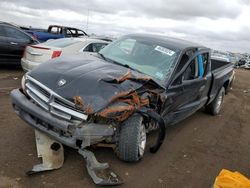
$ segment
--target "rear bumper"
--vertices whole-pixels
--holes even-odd
[[[33,69],[39,65],[41,64],[37,62],[32,62],[26,59],[22,58],[21,61],[21,65],[24,71],[27,72]]]
[[[95,144],[107,138],[113,136],[115,132],[113,127],[109,125],[92,123],[89,123],[77,125],[73,124],[70,122],[63,120],[52,115],[48,112],[42,109],[38,106],[30,101],[20,90],[16,89],[10,93],[12,104],[15,111],[20,117],[22,119],[26,122],[32,127],[44,133],[53,139],[63,144],[73,148],[84,148],[93,144]]]

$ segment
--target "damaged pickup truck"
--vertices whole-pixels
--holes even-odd
[[[93,154],[85,148],[93,145],[112,147],[118,157],[122,160],[132,162],[140,160],[143,156],[146,145],[146,134],[154,130],[159,132],[156,144],[149,149],[152,153],[156,152],[164,140],[166,127],[177,123],[203,107],[210,113],[216,116],[220,111],[224,97],[231,87],[234,77],[233,64],[225,62],[214,61],[210,59],[210,49],[199,45],[182,40],[160,36],[134,34],[124,36],[102,49],[98,54],[63,57],[54,59],[25,74],[22,80],[22,88],[13,90],[11,96],[13,108],[19,116],[37,131],[60,143],[79,150],[86,160],[89,173],[96,184],[108,185],[122,183],[115,173],[108,171],[109,175],[104,175],[99,170],[107,169],[107,165],[101,165],[95,159]],[[32,172],[43,171],[49,168],[34,168]],[[60,145],[53,144],[50,148],[59,149]]]

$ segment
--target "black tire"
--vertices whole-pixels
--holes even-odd
[[[213,115],[218,115],[221,109],[223,102],[223,101],[225,94],[225,89],[223,86],[219,91],[216,97],[210,104],[205,107],[207,112]]]
[[[132,115],[129,119],[122,123],[118,142],[116,150],[116,153],[119,159],[129,162],[135,162],[141,159],[143,156],[146,144],[146,132],[145,127],[142,122],[143,119],[141,115],[137,114]],[[140,140],[145,139],[145,143]]]

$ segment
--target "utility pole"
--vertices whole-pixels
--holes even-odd
[[[86,31],[88,34],[88,30],[89,18],[89,10],[88,8],[87,19]]]

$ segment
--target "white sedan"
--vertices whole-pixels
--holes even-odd
[[[79,53],[90,52],[97,52],[109,43],[109,42],[103,40],[88,38],[61,38],[63,39],[50,40],[46,42],[35,45],[33,45],[27,46],[24,52],[23,57],[21,60],[21,64],[24,71],[29,71],[38,66],[38,65],[47,61],[50,59],[55,58],[61,56],[70,55]]]

